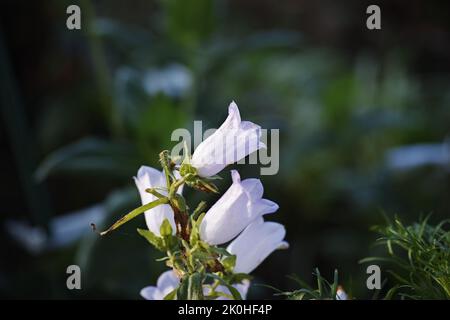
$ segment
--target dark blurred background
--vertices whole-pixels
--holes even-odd
[[[357,262],[372,253],[371,242],[377,237],[368,228],[383,221],[383,215],[400,215],[407,223],[432,212],[432,222],[450,217],[450,25],[448,1],[351,1],[185,0],[21,1],[3,0],[0,5],[1,178],[0,191],[0,298],[139,298],[139,289],[154,283],[164,266],[154,260],[160,256],[134,230],[145,225],[143,216],[103,239],[89,229],[92,221],[101,229],[140,203],[132,178],[141,164],[157,166],[157,153],[176,144],[169,139],[173,128],[192,128],[193,120],[203,120],[206,126],[215,128],[226,118],[229,101],[237,101],[243,118],[269,128],[280,129],[280,172],[273,176],[262,176],[266,197],[280,203],[280,212],[268,218],[286,224],[290,250],[273,253],[254,273],[255,281],[286,290],[296,287],[286,276],[293,273],[310,282],[314,266],[329,278],[337,267],[344,288],[357,298],[370,298],[372,293],[365,289],[365,267]],[[73,263],[82,266],[82,291],[66,289],[66,268]],[[66,29],[66,7],[71,4],[80,5],[82,30]],[[382,30],[366,29],[367,5],[378,4],[381,8]],[[250,290],[250,298],[273,298],[274,290],[257,285]],[[259,176],[259,165],[238,166],[243,177]],[[214,201],[213,197],[187,193],[193,204],[202,198]],[[230,180],[225,170],[220,187],[225,191]]]

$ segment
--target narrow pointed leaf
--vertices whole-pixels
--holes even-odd
[[[164,244],[163,239],[157,236],[149,230],[143,229],[139,229],[138,227],[137,232],[142,236],[151,244],[157,249],[163,251],[164,251]]]
[[[104,231],[99,234],[103,236],[116,229],[122,225],[138,216],[146,211],[155,207],[162,204],[167,204],[169,199],[165,198],[161,198],[163,199],[158,199],[154,201],[137,208],[133,210],[129,213],[124,216],[114,223],[111,227]]]
[[[230,292],[235,300],[242,300],[242,298],[238,290],[231,285],[229,284],[223,279],[215,274],[209,273],[206,275],[208,276],[219,281],[220,283],[221,284],[227,287]]]

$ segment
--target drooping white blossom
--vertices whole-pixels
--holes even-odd
[[[210,136],[198,145],[193,154],[190,164],[197,169],[199,176],[204,177],[210,177],[220,172],[228,165],[237,162],[258,149],[266,147],[264,143],[260,141],[261,137],[261,127],[249,121],[241,121],[239,110],[234,101],[229,105],[228,116],[224,123]]]
[[[173,270],[169,270],[161,274],[157,281],[157,286],[148,286],[142,289],[140,293],[143,298],[147,300],[163,300],[165,296],[169,294],[179,286],[180,282],[179,278],[175,274]],[[237,289],[240,294],[242,299],[246,299],[247,293],[251,282],[247,280],[243,280],[242,283],[234,284],[233,287]],[[220,285],[214,290],[228,295],[232,295],[231,294],[228,288],[224,286]],[[203,292],[206,296],[211,292],[210,288],[204,285]],[[215,299],[218,300],[228,300],[228,298],[221,296]]]
[[[160,275],[157,281],[157,286],[148,286],[142,289],[140,293],[143,298],[147,300],[163,300],[165,296],[177,288],[180,282],[179,279],[172,270],[170,270],[165,272]]]
[[[151,167],[145,166],[141,166],[138,171],[137,175],[134,179],[140,195],[141,199],[143,205],[153,201],[157,200],[157,197],[145,191],[147,188],[157,188],[157,191],[163,195],[167,195],[166,186],[166,182],[164,173]],[[173,234],[175,234],[176,228],[174,218],[174,213],[169,204],[164,204],[155,207],[145,212],[145,218],[148,229],[155,234],[159,236],[160,234],[160,226],[165,219],[168,219],[172,227]],[[180,193],[183,191],[181,186],[178,191]]]
[[[278,206],[275,202],[262,198],[263,194],[263,187],[260,179],[246,179],[241,181],[239,173],[235,170],[231,171],[233,183],[220,199],[208,210],[201,223],[200,228],[200,236],[202,240],[212,245],[222,244],[231,240],[235,237],[255,219],[265,214],[272,213],[278,210]]]
[[[265,259],[274,251],[278,249],[284,249],[288,248],[288,243],[283,240],[286,232],[284,226],[278,223],[272,222],[264,222],[263,217],[257,219],[248,226],[236,239],[231,242],[227,248],[228,252],[236,256],[236,262],[234,270],[235,273],[250,273]]]

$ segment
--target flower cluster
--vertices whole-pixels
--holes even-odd
[[[201,191],[218,193],[218,189],[213,182],[217,174],[230,164],[237,162],[251,153],[266,146],[261,142],[261,128],[252,122],[241,121],[239,109],[233,101],[229,107],[229,115],[219,129],[200,144],[191,156],[186,148],[183,161],[179,164],[164,150],[160,155],[161,171],[150,167],[142,166],[135,177],[135,182],[141,196],[142,206],[127,214],[102,234],[105,234],[144,212],[148,230],[138,229],[139,233],[158,249],[166,253],[165,261],[170,270],[163,273],[159,278],[156,286],[145,287],[140,293],[144,298],[153,300],[170,299],[245,299],[250,283],[250,273],[269,255],[275,250],[288,247],[288,243],[284,241],[285,227],[278,223],[264,221],[263,216],[278,211],[278,205],[274,202],[263,198],[263,187],[261,181],[253,178],[242,180],[237,170],[231,170],[232,184],[217,202],[207,210],[204,202],[200,203],[192,213],[182,194],[184,185]],[[229,243],[226,248],[218,246]]]

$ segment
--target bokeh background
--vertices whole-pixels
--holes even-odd
[[[170,0],[22,1],[5,0],[0,3],[1,180],[0,187],[0,298],[95,298],[139,299],[139,289],[154,282],[164,267],[154,259],[160,257],[134,229],[146,225],[142,216],[104,239],[89,228],[92,221],[101,229],[140,203],[132,178],[141,164],[157,166],[157,152],[174,145],[169,136],[174,128],[192,128],[193,120],[203,120],[204,125],[214,129],[226,118],[229,101],[237,101],[243,117],[267,128],[280,129],[280,172],[273,176],[262,176],[266,197],[280,203],[280,212],[268,218],[286,224],[290,250],[273,253],[254,273],[254,283],[264,283],[287,291],[296,287],[286,276],[293,273],[310,283],[314,266],[329,278],[337,267],[343,287],[358,299],[373,296],[365,287],[365,267],[357,261],[373,253],[371,244],[376,237],[368,228],[397,213],[408,223],[432,212],[432,222],[450,217],[450,38],[449,1],[375,1],[381,8],[382,30],[372,31],[365,28],[367,1]],[[66,266],[73,264],[82,266],[82,291],[66,289]],[[69,31],[66,27],[66,7],[78,3],[82,14],[82,30]],[[275,291],[263,286],[252,287],[249,298],[272,298]],[[243,177],[259,176],[259,165],[238,166]],[[187,195],[193,203],[201,199],[216,200],[212,196]],[[225,191],[230,181],[226,171],[220,188]]]

